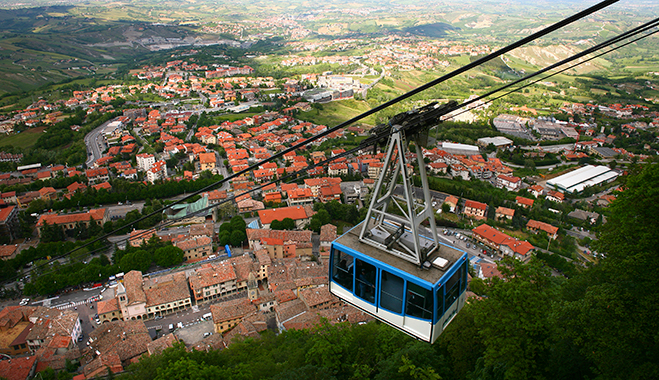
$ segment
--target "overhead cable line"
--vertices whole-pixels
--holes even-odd
[[[659,17],[640,26],[619,35],[565,59],[503,86],[472,99],[461,104],[458,108],[463,108],[467,106],[515,85],[578,59],[619,42],[623,40],[637,35],[659,26]],[[546,79],[556,75],[618,49],[657,33],[657,30],[648,34],[638,37],[619,46],[608,50],[556,72],[548,76],[536,80],[491,99],[484,104],[486,104],[532,85]],[[455,117],[480,106],[467,109],[450,117]]]
[[[140,222],[164,211],[197,195],[210,190],[228,181],[251,171],[261,165],[282,157],[286,154],[333,133],[353,123],[373,114],[383,110],[406,99],[485,63],[519,47],[542,37],[589,15],[620,1],[621,0],[605,0],[571,16],[547,27],[522,39],[474,61],[451,72],[371,109],[362,113],[327,130],[298,143],[246,168],[234,173],[223,179],[194,192],[187,196],[136,220],[127,225],[105,234],[52,259],[41,265],[45,266],[57,260],[65,257],[77,251],[109,237],[131,225]],[[41,267],[33,268],[27,272],[31,272]]]

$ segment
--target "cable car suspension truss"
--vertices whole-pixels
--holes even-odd
[[[387,150],[382,168],[372,194],[365,221],[362,226],[359,237],[360,241],[365,243],[422,267],[429,267],[427,259],[438,247],[438,239],[426,171],[421,147],[426,145],[429,129],[441,122],[441,117],[457,108],[457,103],[453,101],[440,105],[435,102],[421,108],[401,113],[392,117],[388,124],[374,128],[372,137],[363,141],[363,145],[380,143],[388,137]],[[417,160],[423,193],[423,198],[421,203],[416,199],[412,177],[414,170],[407,165],[408,141],[414,139]],[[398,182],[402,182],[403,197],[395,194]],[[428,222],[429,230],[422,227],[423,222]],[[393,206],[400,215],[390,212]]]

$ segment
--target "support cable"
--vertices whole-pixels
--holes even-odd
[[[302,141],[244,169],[230,175],[223,179],[191,193],[187,196],[136,220],[125,226],[116,229],[61,255],[55,257],[38,267],[33,267],[28,274],[59,259],[66,257],[75,252],[113,235],[127,227],[158,214],[197,195],[210,190],[232,179],[252,171],[259,166],[282,157],[286,154],[294,151],[335,132],[366,117],[383,110],[406,99],[487,62],[517,48],[544,36],[600,10],[616,3],[621,0],[605,0],[571,16],[547,27],[522,39],[455,70],[451,72],[384,103],[379,105],[336,126]],[[21,276],[15,276],[12,280]]]

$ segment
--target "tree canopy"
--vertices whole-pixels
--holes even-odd
[[[419,342],[379,322],[357,325],[323,323],[311,330],[287,331],[279,335],[267,332],[258,339],[242,339],[223,351],[187,352],[182,345],[145,359],[130,367],[126,378],[145,379],[186,378],[265,379],[481,379],[651,379],[659,377],[659,300],[656,276],[659,247],[655,241],[659,224],[659,164],[634,169],[625,182],[625,188],[611,206],[608,221],[601,229],[595,247],[604,256],[599,263],[586,268],[575,267],[570,278],[552,275],[545,262],[550,255],[540,255],[525,263],[510,259],[503,259],[498,266],[504,279],[474,280],[470,287],[484,298],[470,300],[433,346]]]

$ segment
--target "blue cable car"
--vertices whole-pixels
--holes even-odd
[[[329,278],[330,292],[346,302],[368,313],[376,318],[421,340],[433,343],[465,304],[469,256],[464,251],[439,242],[435,219],[421,147],[425,145],[429,125],[451,109],[452,103],[442,106],[433,103],[422,108],[397,115],[390,120],[390,126],[380,126],[375,129],[376,136],[387,136],[389,141],[379,178],[370,195],[371,199],[365,220],[332,242],[330,255]],[[417,166],[423,191],[422,198],[417,197],[416,189],[413,185],[413,167],[406,162],[408,136],[415,139]]]
[[[429,269],[425,269],[359,241],[359,224],[337,239],[332,243],[330,257],[330,292],[346,302],[368,313],[378,319],[410,335],[426,342],[433,343],[465,304],[468,266],[468,255],[463,251],[440,243],[438,258],[443,259],[443,268],[434,263]]]

